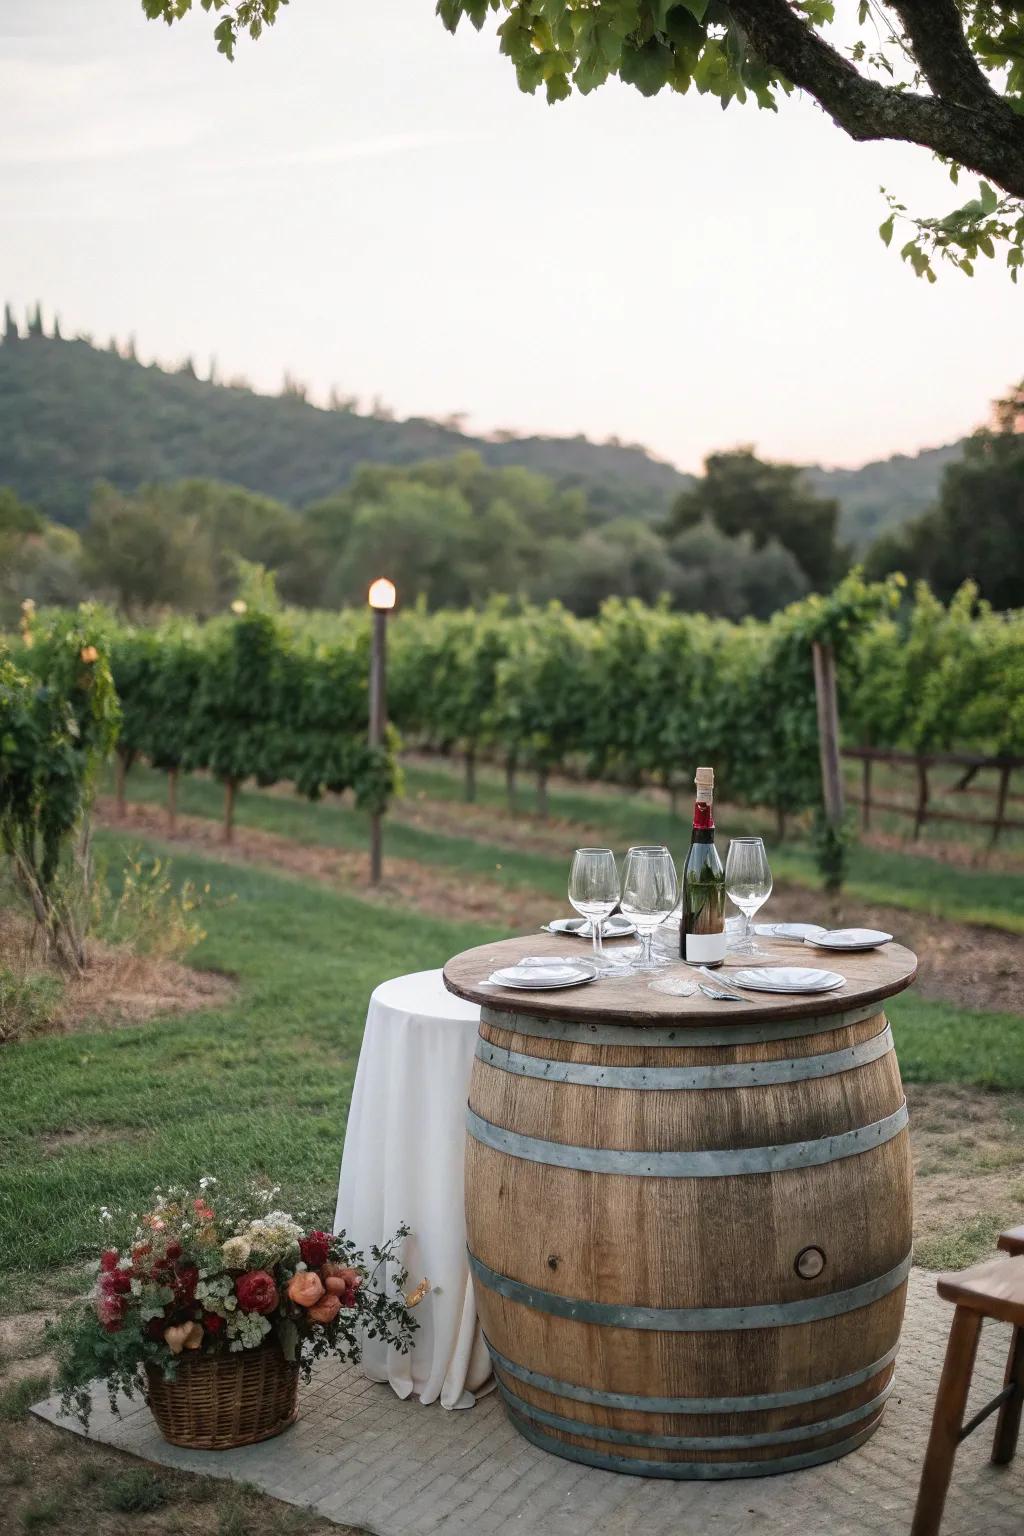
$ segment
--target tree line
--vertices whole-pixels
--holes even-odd
[[[395,580],[403,602],[433,608],[478,607],[499,593],[526,603],[557,601],[582,618],[592,616],[613,595],[653,603],[664,596],[674,609],[730,619],[763,618],[814,591],[828,591],[850,567],[853,555],[840,541],[838,503],[809,489],[796,466],[768,463],[742,448],[708,456],[704,475],[680,495],[660,524],[628,517],[597,520],[583,492],[521,467],[493,468],[474,451],[405,466],[365,464],[345,487],[299,511],[274,498],[205,478],[143,486],[131,495],[98,483],[81,533],[61,527],[0,487],[0,621],[10,622],[23,596],[56,604],[96,598],[135,618],[170,611],[205,619],[223,610],[237,589],[239,562],[257,563],[274,572],[282,598],[297,606],[328,610],[362,603],[369,580],[385,572]],[[1024,605],[1024,435],[1016,430],[1022,398],[1018,392],[1001,406],[993,425],[969,438],[963,460],[946,466],[937,507],[878,539],[865,556],[866,573],[875,580],[895,571],[926,581],[946,601],[967,578],[999,610]]]

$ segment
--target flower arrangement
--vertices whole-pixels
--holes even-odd
[[[105,1379],[112,1408],[120,1391],[130,1398],[157,1372],[173,1384],[183,1363],[214,1357],[231,1359],[276,1343],[285,1362],[293,1363],[308,1381],[313,1360],[329,1354],[357,1361],[362,1337],[379,1337],[406,1353],[417,1325],[410,1312],[428,1288],[425,1282],[405,1299],[408,1276],[398,1257],[399,1245],[410,1229],[402,1226],[383,1247],[371,1247],[369,1263],[342,1234],[335,1236],[272,1206],[280,1190],[251,1187],[239,1196],[218,1190],[216,1179],[203,1178],[197,1190],[156,1191],[152,1208],[140,1216],[101,1211],[106,1236],[93,1291],[73,1306],[55,1331],[63,1412],[74,1412],[87,1425],[91,1402],[89,1384],[97,1378]]]

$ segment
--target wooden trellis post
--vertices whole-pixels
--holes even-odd
[[[834,650],[831,644],[813,640],[812,650],[816,698],[818,733],[824,807],[826,818],[831,826],[837,829],[842,825],[844,812],[842,775],[840,757],[838,707]]]

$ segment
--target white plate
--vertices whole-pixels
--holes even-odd
[[[893,935],[881,931],[857,928],[824,930],[815,938],[808,937],[805,941],[819,947],[838,950],[853,951],[872,949],[892,941]]]
[[[552,919],[546,926],[548,932],[583,938],[590,940],[593,936],[590,921],[579,918]],[[635,925],[623,916],[616,914],[604,920],[602,935],[603,939],[614,939],[626,937],[636,932]]]
[[[804,967],[771,966],[750,968],[728,972],[723,980],[747,989],[771,992],[800,993],[813,993],[830,991],[844,984],[846,979],[834,972]]]
[[[516,966],[495,971],[489,978],[490,982],[503,987],[525,990],[547,990],[579,985],[596,980],[598,972],[591,962],[580,960],[568,965],[557,966],[553,965],[549,968]]]
[[[755,932],[758,937],[773,938],[783,941],[799,943],[814,940],[827,930],[820,925],[807,923],[777,923],[755,925]]]

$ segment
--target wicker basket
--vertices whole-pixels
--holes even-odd
[[[297,1418],[298,1364],[286,1361],[276,1341],[271,1340],[252,1350],[215,1356],[187,1355],[180,1360],[175,1380],[168,1381],[158,1367],[146,1364],[149,1406],[163,1437],[172,1444],[193,1449],[223,1450],[252,1444],[278,1435]]]

